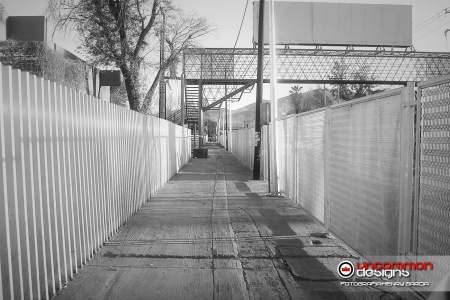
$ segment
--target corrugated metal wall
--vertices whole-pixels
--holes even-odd
[[[325,126],[325,108],[311,113],[307,113],[297,116],[297,130],[296,149],[297,161],[295,166],[297,174],[296,176],[297,180],[297,193],[295,198],[298,204],[304,208],[316,218],[324,223],[324,166]]]
[[[400,132],[402,88],[386,94],[368,97],[357,103],[349,102],[331,107],[330,142],[330,169],[329,180],[330,230],[359,252],[368,255],[397,255],[398,245],[398,227],[400,184]]]
[[[277,150],[278,158],[278,170],[279,182],[278,180],[279,189],[286,194],[288,185],[287,170],[286,166],[287,164],[287,159],[286,155],[288,154],[288,149],[291,149],[292,145],[287,145],[287,135],[286,137],[288,131],[287,127],[287,123],[285,120],[277,121],[278,122],[276,141],[278,146]]]
[[[412,181],[412,163],[413,133],[413,112],[405,113],[403,107],[414,107],[414,96],[413,86],[392,90],[330,107],[290,117],[279,121],[277,137],[279,156],[278,166],[280,178],[279,188],[286,195],[293,199],[324,224],[330,230],[359,252],[368,256],[381,255],[398,255],[400,246],[398,241],[408,240],[406,225],[400,226],[400,218],[411,219],[412,194],[402,193],[406,181]],[[235,132],[233,145],[239,145],[239,151],[233,153],[240,158],[253,153],[253,148],[246,148],[248,136]],[[267,180],[267,156],[269,145],[267,138],[268,127],[263,125],[262,148],[262,165],[264,177]]]
[[[418,274],[418,280],[438,282],[450,269],[450,163],[450,76],[425,82],[419,84],[419,108],[420,123],[418,129],[420,133],[417,151],[418,155],[416,163],[418,167],[420,176],[417,181],[416,198],[416,255],[434,256],[432,261],[437,266],[432,274],[433,278],[421,278],[422,274]]]
[[[98,100],[86,95],[9,67],[1,66],[0,79],[0,135],[2,162],[0,177],[0,299],[14,299],[53,295],[84,264],[147,200],[160,187],[190,158],[190,136],[188,130],[166,121],[136,113],[125,108]]]
[[[246,128],[239,130],[233,130],[231,136],[232,140],[233,139],[231,152],[243,162],[243,163],[253,169],[253,164],[255,141],[255,133],[254,128]]]

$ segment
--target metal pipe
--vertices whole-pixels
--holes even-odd
[[[180,111],[181,109],[180,124],[182,126],[184,126],[185,118],[185,76],[183,73],[181,76],[181,106]]]
[[[277,121],[276,123],[277,115],[277,110],[276,87],[277,77],[276,54],[275,25],[274,14],[274,0],[269,0],[269,26],[270,40],[269,44],[270,62],[270,90],[271,112],[271,151],[271,161],[272,165],[271,169],[272,193],[278,194],[279,190],[279,186],[278,182],[279,180],[277,164]]]

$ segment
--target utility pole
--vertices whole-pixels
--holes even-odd
[[[264,4],[265,0],[260,0],[259,14],[258,33],[258,51],[257,74],[257,80],[256,103],[255,129],[256,144],[254,150],[254,155],[253,180],[260,180],[260,164],[261,142],[261,123],[260,119],[262,98],[263,90],[263,80],[264,46]]]
[[[159,82],[159,118],[167,119],[166,118],[166,99],[165,82],[164,73],[165,75],[164,66],[164,60],[165,52],[164,54],[165,34],[165,16],[163,8],[161,7],[160,11],[162,15],[162,23],[160,33],[160,68],[162,72]]]
[[[278,169],[278,161],[277,154],[278,150],[277,143],[277,109],[276,86],[277,80],[276,49],[275,26],[274,0],[269,0],[269,25],[270,41],[269,45],[270,55],[270,87],[271,109],[271,139],[270,143],[272,147],[271,146],[270,160],[272,165],[270,170],[271,174],[272,194],[279,194],[279,187],[278,180],[279,182]]]

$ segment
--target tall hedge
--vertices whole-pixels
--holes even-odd
[[[72,88],[79,90],[87,90],[87,73],[88,67],[84,62],[66,59],[59,53],[51,49],[44,42],[21,42],[9,40],[0,42],[0,62],[18,69],[29,72],[49,80],[54,81]]]

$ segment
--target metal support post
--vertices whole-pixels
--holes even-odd
[[[181,109],[180,115],[181,113],[180,120],[180,125],[183,126],[184,126],[185,120],[185,76],[183,73],[181,76],[181,106],[180,111]]]
[[[221,130],[223,137],[223,142],[225,142],[221,145],[225,147],[226,146],[225,133],[224,134],[225,130],[224,132],[225,126],[224,114],[223,112],[221,117],[222,121],[222,130]],[[226,109],[226,104],[225,106],[225,111]]]
[[[256,142],[254,151],[254,155],[253,180],[260,180],[260,164],[261,142],[261,123],[260,118],[261,108],[263,89],[263,83],[264,43],[264,6],[265,0],[260,0],[259,14],[258,35],[258,54],[257,77],[256,106],[255,125],[255,130]]]
[[[197,125],[195,124],[193,124],[193,129],[194,143],[194,148],[198,147],[197,146],[196,139],[196,131],[197,131],[196,129]]]
[[[228,137],[228,100],[225,100],[225,131],[226,137],[225,135],[226,143],[226,148],[227,152],[229,150]]]
[[[221,113],[219,108],[219,114],[217,124],[216,137],[217,135],[216,142],[219,142],[220,133],[221,119]]]
[[[199,86],[198,114],[198,128],[199,144],[199,148],[203,148],[204,144],[203,143],[203,113],[202,109],[203,97],[203,83],[201,80]]]
[[[229,148],[229,152],[233,153],[232,152],[233,139],[232,130],[232,113],[231,106],[232,102],[230,98],[229,107],[229,116],[230,120],[229,121],[229,136],[228,134],[230,141]]]
[[[411,216],[411,212],[415,209],[413,208],[414,198],[413,192],[414,172],[414,147],[415,143],[414,138],[414,121],[417,102],[415,98],[415,91],[414,82],[409,82],[402,92],[402,104],[400,146],[401,159],[400,170],[400,195],[399,216],[398,249],[399,259],[403,259],[407,255],[412,252],[411,244],[413,239],[412,230],[413,225]]]
[[[276,53],[275,27],[274,12],[274,0],[269,0],[269,15],[270,51],[270,89],[271,111],[271,146],[271,161],[272,165],[271,170],[272,175],[271,178],[272,187],[271,190],[273,194],[279,194],[279,187],[278,180],[279,182],[278,170],[277,163],[278,165],[277,152],[277,109],[276,88],[277,76]]]

